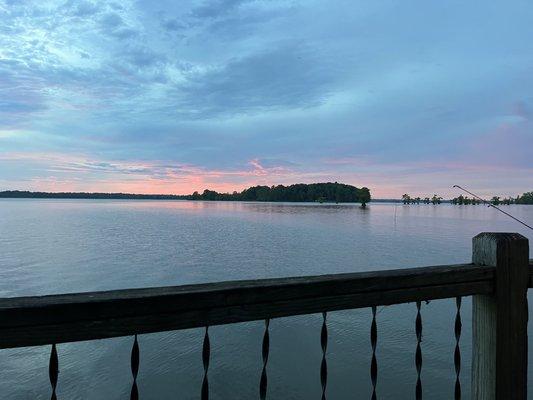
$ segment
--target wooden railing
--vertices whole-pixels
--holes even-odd
[[[419,312],[421,301],[448,298],[457,298],[457,312],[455,330],[457,344],[461,334],[460,306],[462,296],[473,296],[472,398],[477,400],[498,399],[526,400],[527,394],[527,288],[533,286],[533,266],[529,260],[528,240],[519,234],[505,233],[484,233],[473,238],[473,263],[384,271],[287,278],[225,282],[182,286],[0,299],[0,348],[45,345],[52,345],[49,370],[53,399],[58,381],[58,361],[56,344],[131,335],[135,336],[131,359],[133,379],[131,398],[138,398],[136,380],[139,363],[139,351],[136,335],[140,334],[198,327],[206,327],[203,349],[204,371],[201,398],[209,397],[208,374],[210,346],[208,326],[256,320],[266,320],[263,344],[263,365],[258,394],[260,400],[267,397],[266,369],[269,349],[268,322],[273,318],[315,313],[324,313],[321,341],[323,356],[321,372],[322,398],[326,397],[327,379],[327,365],[325,356],[327,347],[326,313],[330,311],[368,307],[373,307],[371,338],[373,350],[371,377],[375,395],[377,369],[375,365],[375,306],[415,302]],[[419,345],[415,357],[418,376],[414,398],[422,398],[420,371],[422,360]],[[462,397],[459,376],[461,359],[458,343],[454,361],[457,374],[455,399]],[[416,323],[418,345],[422,334],[422,323],[418,312]]]

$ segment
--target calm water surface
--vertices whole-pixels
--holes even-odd
[[[365,211],[354,205],[330,205],[276,203],[129,201],[97,200],[0,200],[0,295],[4,297],[196,283],[227,280],[335,273],[468,262],[471,255],[471,237],[482,231],[519,231],[532,241],[533,234],[494,210],[483,206],[419,205],[372,204]],[[132,337],[58,345],[60,368],[58,397],[62,399],[127,399],[132,382],[129,361]],[[320,342],[321,314],[272,320],[270,327],[271,352],[268,366],[270,399],[311,399],[320,397]],[[202,329],[140,335],[141,363],[138,380],[141,399],[199,399],[203,370],[201,358]],[[259,321],[210,328],[211,343],[210,388],[213,399],[258,399],[263,323]],[[328,351],[328,399],[370,398],[370,309],[328,313],[329,344]],[[413,398],[415,379],[414,355],[416,341],[414,326],[416,311],[414,303],[378,308],[378,395],[380,399]],[[422,346],[424,360],[422,376],[425,396],[432,399],[452,399],[455,376],[453,364],[455,304],[452,299],[432,302],[422,307],[424,330]],[[47,399],[50,395],[48,376],[49,346],[0,351],[0,392],[5,399]],[[464,398],[469,398],[470,339],[470,299],[463,302],[462,377]],[[527,221],[533,222],[533,206],[506,206],[506,210]]]

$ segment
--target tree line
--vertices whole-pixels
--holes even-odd
[[[431,198],[429,197],[424,197],[423,199],[420,197],[416,197],[412,198],[409,194],[403,194],[402,196],[402,200],[403,204],[421,204],[419,203],[428,204],[434,204],[434,205],[443,203],[442,202],[443,198],[434,194]]]
[[[272,186],[254,186],[240,192],[226,193],[219,193],[215,191],[206,190],[201,194],[197,192],[193,193],[191,197],[192,200],[213,200],[254,201],[261,201],[278,202],[282,201],[291,202],[332,202],[341,203],[352,202],[365,204],[371,200],[370,190],[366,187],[360,188],[353,186],[335,182],[335,183],[328,182],[329,183],[297,184],[286,186],[282,185]]]
[[[494,196],[487,202],[493,205],[499,205],[522,204],[533,204],[533,191],[527,192],[520,195],[515,198],[509,197],[502,198],[498,196]],[[474,198],[470,198],[467,196],[463,196],[461,195],[452,199],[451,202],[452,204],[465,205],[475,205],[483,203],[481,200]]]
[[[42,198],[65,199],[135,199],[174,200],[184,199],[186,196],[177,195],[149,194],[114,193],[82,192],[37,192],[13,190],[14,191],[4,191],[0,192],[0,198]]]
[[[0,198],[42,198],[77,199],[129,199],[152,200],[208,200],[231,201],[259,201],[314,202],[352,202],[366,204],[371,200],[370,190],[365,187],[359,188],[345,184],[328,182],[324,183],[265,186],[254,186],[240,192],[222,193],[206,189],[202,193],[196,192],[189,195],[155,194],[107,193],[72,192],[63,192],[55,193],[51,192],[9,191],[0,191]],[[495,195],[489,202],[494,205],[525,204],[533,204],[533,190],[516,197],[501,198]],[[442,197],[435,194],[431,197],[412,197],[408,194],[403,194],[401,201],[405,204],[440,204],[444,201]],[[452,205],[476,205],[482,203],[481,200],[461,195],[449,200]]]
[[[353,202],[365,204],[371,200],[370,190],[365,187],[361,188],[336,182],[334,183],[327,183],[297,184],[286,186],[282,185],[272,186],[254,186],[246,189],[241,192],[221,193],[206,189],[202,193],[196,192],[190,195],[137,194],[123,193],[99,193],[77,192],[62,192],[58,193],[21,191],[6,191],[0,192],[0,198],[45,198],[78,199],[130,199],[153,200],[181,200],[234,201],[309,202],[334,202],[338,203]]]
[[[495,196],[486,202],[495,205],[526,204],[533,204],[533,191],[530,191],[516,197],[517,198],[509,197],[502,198],[498,196]],[[431,197],[412,197],[408,194],[403,194],[401,201],[405,204],[440,204],[444,201],[443,198],[435,194]],[[459,195],[458,197],[452,198],[449,202],[455,205],[476,205],[484,202],[474,197],[471,198],[467,196]]]
[[[517,197],[515,201],[516,204],[533,204],[533,191],[528,192],[522,194],[522,195]]]

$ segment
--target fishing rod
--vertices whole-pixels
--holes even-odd
[[[533,227],[520,220],[512,215],[508,213],[491,203],[487,201],[475,194],[469,191],[458,185],[453,185],[453,188],[457,188],[471,195],[485,204],[489,207],[495,208],[497,210],[511,218],[530,229],[533,230]]]

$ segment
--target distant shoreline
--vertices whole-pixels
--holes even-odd
[[[153,194],[110,193],[60,192],[37,192],[15,191],[5,191],[0,193],[0,199],[51,199],[107,200],[138,200],[171,201],[236,201],[240,202],[247,201],[258,201],[256,200],[217,200],[195,199],[191,198],[191,195],[175,195]],[[402,199],[372,199],[370,203],[402,203]],[[316,201],[295,201],[282,200],[278,201],[270,201],[280,203],[284,202],[291,203],[318,202]],[[326,204],[334,204],[337,202],[331,201],[325,201]],[[341,202],[349,204],[358,204],[358,202]],[[450,200],[443,200],[442,203],[450,203]],[[259,201],[262,202],[270,202],[268,201]]]
[[[145,201],[183,201],[206,202],[248,202],[271,203],[320,203],[316,201],[270,201],[248,200],[205,200],[201,199],[179,198],[181,195],[171,195],[176,198],[160,198],[159,195],[138,195],[141,196],[155,196],[146,198],[134,197],[70,197],[61,197],[57,196],[53,197],[38,197],[20,196],[16,197],[12,196],[3,196],[0,192],[0,200],[7,199],[20,199],[65,200],[122,200]],[[404,205],[401,199],[372,199],[368,204],[395,204],[409,206],[431,206],[434,204],[426,204]],[[338,202],[326,201],[321,204],[329,205],[334,204],[361,204],[357,202]],[[442,200],[442,204],[451,204],[451,200]],[[514,203],[513,205],[532,205],[530,204]]]
[[[309,202],[332,203],[368,203],[371,198],[369,188],[360,188],[340,183],[326,182],[328,183],[297,184],[286,186],[281,185],[273,186],[254,186],[246,189],[241,192],[221,193],[206,189],[201,193],[195,192],[189,195],[163,194],[108,193],[94,192],[38,192],[15,190],[0,191],[0,198],[27,198],[50,199],[105,199],[128,200],[194,200],[217,201],[251,201],[274,202]]]
[[[240,199],[229,199],[217,199],[195,198],[194,195],[153,194],[116,193],[80,192],[35,192],[14,190],[12,191],[0,191],[0,199],[63,199],[67,200],[71,199],[88,200],[141,200],[164,201],[221,201],[226,202],[231,201],[244,202],[248,201],[253,202],[302,203],[309,203],[320,202],[317,200],[264,200]],[[384,203],[403,204],[403,199],[375,198],[368,201],[372,203]],[[325,200],[321,203],[330,204],[342,203],[349,204],[358,204],[358,201],[343,201]],[[443,199],[441,203],[451,204],[452,201]],[[528,203],[516,203],[520,206]]]
[[[41,192],[19,191],[2,191],[0,194],[0,198],[23,198],[46,199],[117,199],[140,200],[188,200],[187,195],[175,195],[153,194],[112,193],[107,193],[71,192]]]

